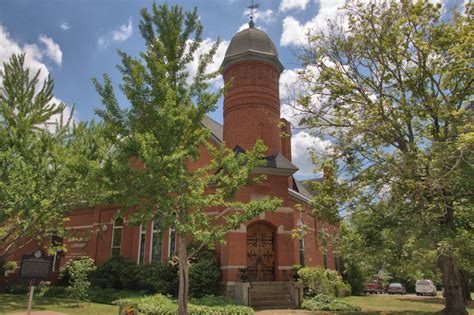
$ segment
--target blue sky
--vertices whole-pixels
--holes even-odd
[[[103,73],[108,73],[116,84],[120,79],[116,66],[120,61],[117,55],[117,48],[133,55],[144,49],[144,43],[138,31],[139,13],[141,8],[150,8],[153,1],[137,0],[78,0],[74,1],[60,0],[1,0],[0,5],[0,62],[6,61],[13,52],[26,52],[28,65],[33,69],[42,69],[43,74],[51,73],[55,81],[55,94],[58,99],[69,105],[75,104],[75,118],[81,120],[89,120],[94,118],[94,109],[102,106],[91,81],[93,77],[100,78]],[[333,17],[344,0],[259,0],[260,7],[256,22],[256,26],[267,32],[278,48],[281,62],[287,70],[282,73],[281,86],[296,80],[295,71],[299,64],[295,52],[304,39],[304,34],[307,29],[318,27],[324,23],[325,19]],[[189,10],[197,7],[204,29],[205,47],[209,47],[218,36],[224,41],[216,57],[215,64],[219,66],[231,37],[247,23],[246,8],[251,2],[247,0],[195,0],[193,1],[168,1],[168,4],[178,4]],[[301,168],[299,175],[304,178],[313,176],[306,148],[310,146],[324,150],[325,142],[304,132],[300,132],[293,135],[293,152],[295,164]],[[218,110],[210,116],[222,123],[222,100]],[[459,4],[463,1],[445,0],[446,5]],[[121,103],[126,106],[126,99],[120,98]],[[282,90],[282,98],[286,94]]]

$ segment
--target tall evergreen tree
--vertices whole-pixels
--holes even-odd
[[[451,18],[445,21],[441,19],[441,7],[426,0],[412,1],[411,0],[367,2],[353,1],[345,6],[345,16],[329,23],[327,30],[310,34],[308,48],[302,57],[308,68],[300,75],[307,88],[307,94],[298,102],[306,116],[301,122],[332,142],[332,154],[318,159],[320,163],[332,165],[334,175],[339,175],[338,190],[321,189],[318,198],[333,204],[332,211],[315,209],[320,215],[333,217],[341,207],[355,216],[361,212],[373,231],[383,232],[395,242],[394,251],[407,246],[416,246],[425,251],[437,251],[436,261],[442,273],[446,296],[445,314],[467,314],[461,282],[460,268],[472,268],[466,257],[472,256],[465,246],[472,243],[474,221],[473,206],[473,169],[474,135],[472,97],[474,90],[472,44],[473,40],[472,5],[466,4],[466,13],[450,12]],[[401,235],[407,242],[401,242]]]
[[[200,56],[197,72],[190,84],[187,67],[194,59],[201,44],[202,26],[196,11],[186,13],[179,7],[153,4],[151,13],[146,9],[141,10],[140,32],[146,43],[146,49],[137,59],[121,51],[122,64],[119,68],[123,79],[121,89],[130,103],[130,108],[121,109],[115,96],[111,79],[105,74],[103,83],[95,82],[97,90],[102,98],[105,109],[96,112],[104,119],[110,140],[115,143],[112,158],[106,168],[111,185],[112,201],[134,212],[129,217],[129,222],[142,223],[157,220],[163,228],[173,228],[176,232],[178,243],[179,277],[179,314],[187,314],[188,278],[189,260],[197,251],[188,252],[187,247],[191,240],[199,245],[197,249],[224,241],[225,234],[229,231],[239,228],[240,224],[265,211],[272,211],[278,206],[279,200],[266,198],[245,203],[235,202],[234,197],[240,187],[258,182],[263,177],[253,175],[252,171],[263,163],[264,145],[258,141],[254,149],[237,155],[223,144],[219,145],[210,142],[211,133],[202,124],[206,114],[216,109],[216,104],[223,91],[211,92],[209,81],[219,73],[207,74],[206,69],[215,54],[219,41],[206,53]],[[206,151],[210,154],[211,162],[203,166],[199,162],[201,154]],[[205,210],[212,207],[220,211],[218,215],[207,214]]]

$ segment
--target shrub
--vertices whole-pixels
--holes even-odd
[[[334,284],[335,292],[335,296],[340,297],[346,297],[351,295],[351,287],[349,284],[345,283],[342,281],[336,281]]]
[[[291,273],[293,281],[297,281],[299,280],[299,276],[298,274],[299,270],[303,268],[303,266],[298,264],[295,264],[294,266],[293,264],[291,269],[292,275]]]
[[[215,294],[218,287],[218,282],[220,278],[220,270],[214,260],[206,259],[207,260],[202,260],[191,265],[189,269],[189,292],[190,296],[195,297],[201,297],[207,295],[211,295]]]
[[[98,267],[93,276],[93,285],[103,288],[124,289],[139,289],[140,281],[140,266],[137,266],[135,262],[120,256],[116,256],[111,258],[106,262]]]
[[[3,267],[4,271],[8,271],[15,270],[17,267],[17,262],[15,261],[7,261],[4,265]]]
[[[318,267],[305,267],[307,268],[302,268],[298,271],[298,275],[300,280],[303,284],[305,289],[305,295],[309,296],[313,296],[319,294],[330,295],[334,295],[334,290],[333,286],[331,282],[328,278],[326,271],[322,268]]]
[[[149,292],[154,293],[158,293],[175,296],[177,295],[179,286],[178,281],[178,266],[168,263],[155,262],[150,264],[141,266],[139,278],[139,284],[140,288]]]
[[[364,289],[365,276],[364,274],[358,265],[353,263],[348,263],[346,266],[343,276],[344,280],[351,285],[351,293],[354,295],[362,294]]]
[[[342,300],[342,299],[335,298],[332,296],[322,294],[318,294],[311,298],[306,300],[302,304],[302,308],[307,310],[314,311],[359,311],[362,309],[359,307],[354,305]]]
[[[68,292],[66,288],[64,287],[46,287],[41,290],[43,292],[39,293],[40,292],[34,294],[36,295],[51,298],[67,298],[68,296]]]
[[[29,285],[25,283],[20,283],[22,284],[14,284],[5,286],[5,290],[4,292],[8,294],[18,294],[25,295],[29,293]]]
[[[69,294],[69,297],[76,300],[82,300],[86,299],[88,295],[87,292],[90,286],[89,275],[97,268],[94,264],[94,260],[88,257],[87,257],[76,260],[72,260],[67,263],[64,267],[67,271],[69,278],[69,284],[66,289]]]
[[[298,275],[300,280],[303,284],[305,288],[305,296],[310,297],[320,294],[341,297],[350,295],[351,289],[350,285],[343,282],[341,277],[336,271],[328,270],[324,269],[320,267],[306,267],[298,270]]]
[[[206,296],[199,299],[191,299],[188,304],[188,314],[193,315],[201,315],[205,314],[222,315],[232,314],[239,315],[247,315],[254,314],[253,308],[236,304],[236,302],[227,298],[210,296]],[[162,315],[176,315],[178,307],[175,300],[172,300],[164,295],[159,294],[146,297],[117,300],[114,304],[120,304],[125,303],[138,305],[139,311],[151,315],[157,314]]]

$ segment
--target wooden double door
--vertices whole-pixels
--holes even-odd
[[[258,222],[251,225],[247,228],[247,266],[249,279],[252,281],[274,281],[275,257],[275,253],[274,230],[269,226],[263,223]]]

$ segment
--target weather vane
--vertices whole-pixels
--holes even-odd
[[[252,0],[250,6],[248,6],[249,12],[248,16],[250,17],[249,27],[252,28],[254,28],[255,22],[254,24],[254,19],[257,13],[257,9],[259,8],[259,4],[254,4],[254,1]]]

